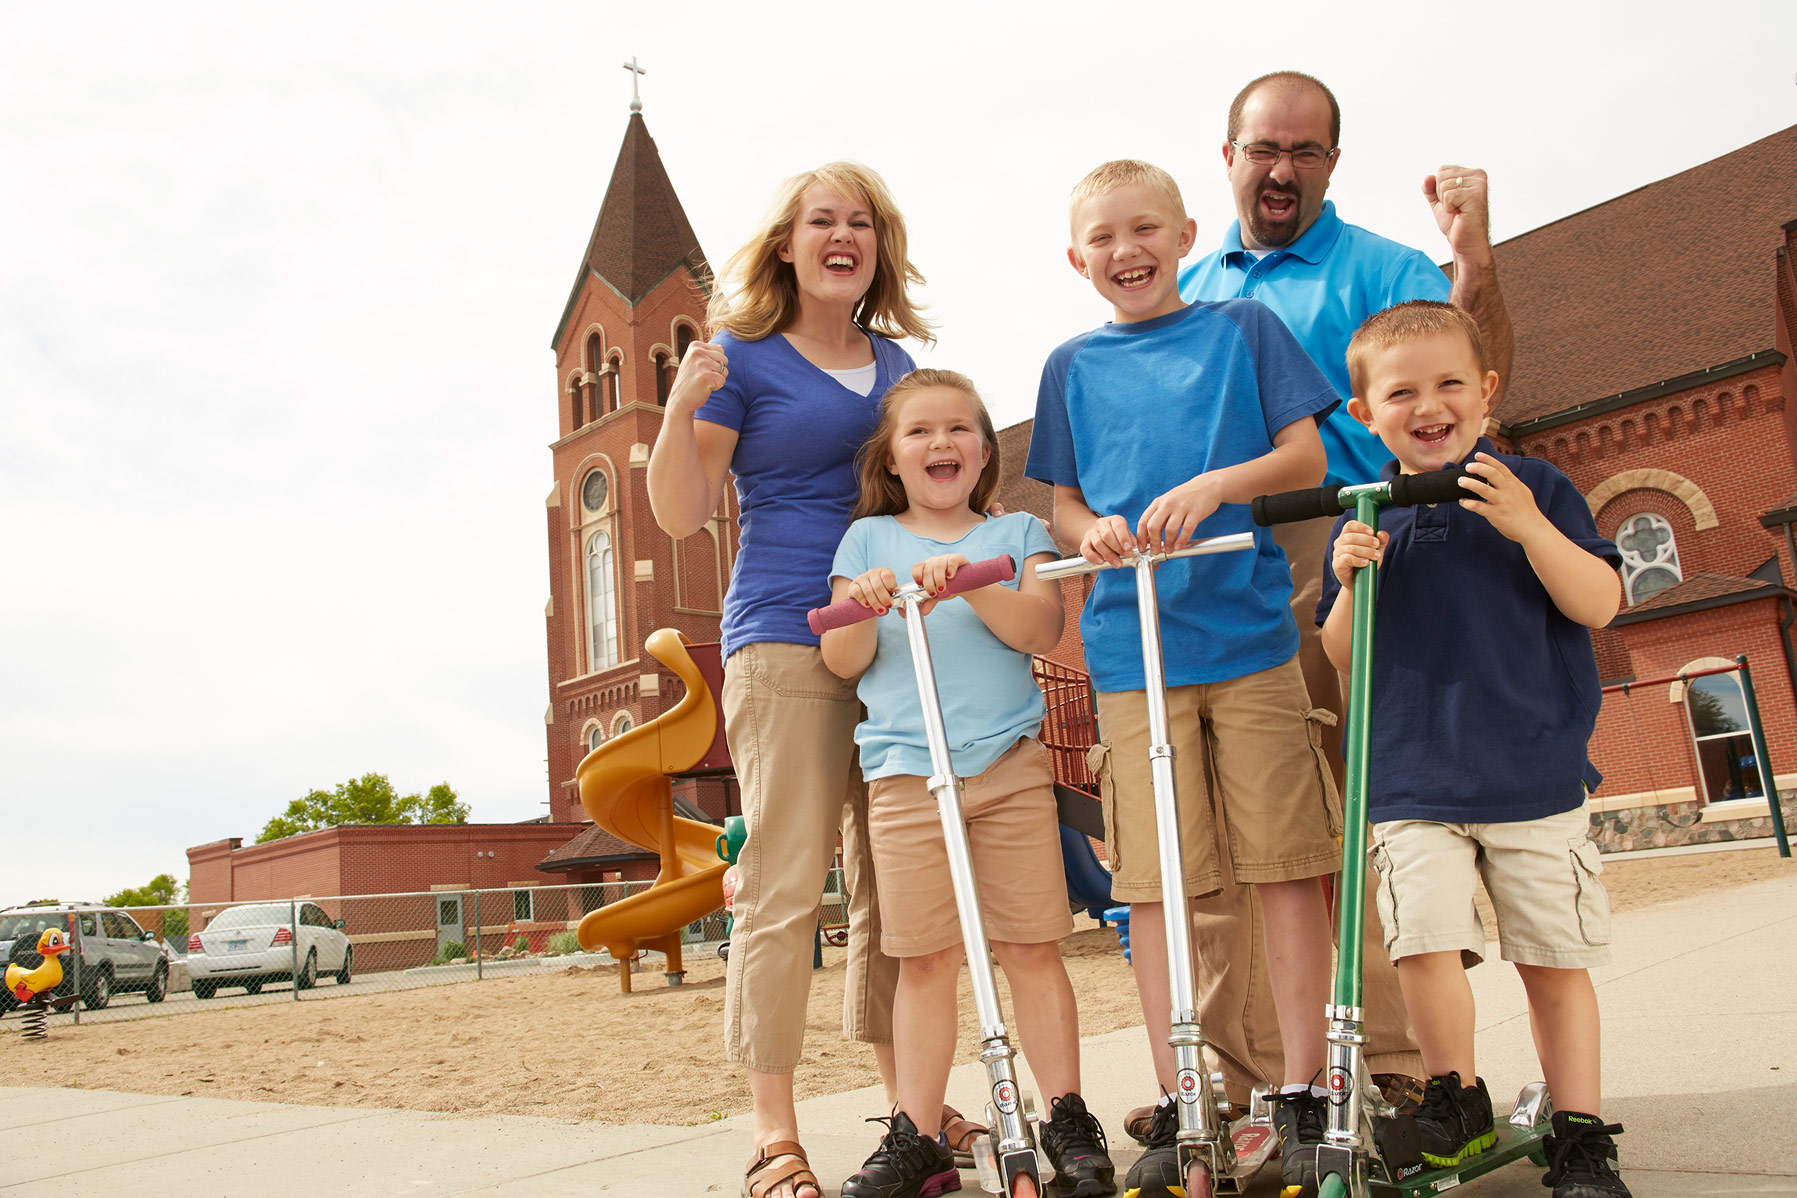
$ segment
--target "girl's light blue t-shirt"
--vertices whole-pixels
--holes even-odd
[[[968,778],[984,772],[1021,738],[1037,734],[1046,708],[1032,676],[1030,655],[1007,647],[963,600],[952,598],[937,605],[925,618],[955,775]],[[878,619],[878,643],[874,660],[859,682],[858,694],[869,714],[855,732],[865,779],[899,775],[930,776],[932,772],[919,697],[905,628],[896,612]],[[835,556],[831,576],[852,579],[878,566],[892,568],[901,583],[910,581],[912,566],[930,557],[960,552],[972,563],[1002,555],[1011,556],[1020,576],[1023,562],[1034,554],[1058,555],[1045,527],[1032,514],[1015,513],[986,520],[958,540],[944,542],[911,534],[891,516],[865,518],[851,524]]]

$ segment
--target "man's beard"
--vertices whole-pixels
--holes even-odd
[[[1299,220],[1301,197],[1297,190],[1268,185],[1263,187],[1256,193],[1255,202],[1248,219],[1248,226],[1253,239],[1259,246],[1269,249],[1283,248],[1296,239],[1299,233]],[[1277,225],[1270,226],[1265,223],[1260,206],[1260,198],[1269,194],[1290,197],[1293,207],[1288,217]]]

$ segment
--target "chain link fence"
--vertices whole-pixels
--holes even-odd
[[[443,888],[420,892],[125,908],[62,904],[10,909],[0,916],[0,953],[34,968],[37,937],[48,927],[61,927],[74,947],[61,958],[64,976],[52,996],[81,995],[62,1017],[79,1022],[115,1021],[197,1010],[300,1001],[524,975],[574,965],[616,965],[609,952],[584,953],[574,933],[583,915],[647,890],[653,883],[645,881],[492,889]],[[846,941],[847,897],[841,869],[832,869],[820,902],[820,934],[833,945]],[[683,928],[681,943],[696,952],[714,951],[729,937],[729,914],[718,910]],[[17,1001],[0,991],[0,1016],[12,1016]],[[638,968],[657,969],[661,953],[643,953]]]

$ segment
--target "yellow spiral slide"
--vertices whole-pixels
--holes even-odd
[[[680,943],[683,927],[723,906],[722,878],[727,866],[717,853],[718,827],[674,816],[670,774],[685,771],[703,759],[717,732],[717,703],[686,647],[687,639],[674,629],[659,629],[648,638],[647,651],[681,678],[687,692],[672,710],[597,747],[576,768],[581,803],[596,825],[622,840],[659,853],[661,872],[648,890],[586,914],[578,926],[578,942],[589,952],[603,947],[622,963],[643,948],[666,953],[670,973],[681,971]],[[621,988],[629,990],[629,971],[620,969]]]

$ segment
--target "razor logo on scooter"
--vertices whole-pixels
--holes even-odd
[[[1350,1093],[1350,1083],[1347,1070],[1340,1066],[1334,1066],[1329,1071],[1327,1084],[1331,1104],[1339,1105],[1348,1101]]]
[[[1188,1103],[1194,1103],[1198,1101],[1200,1096],[1200,1078],[1197,1071],[1190,1069],[1182,1069],[1177,1073],[1176,1084],[1179,1100]]]
[[[1017,1090],[1015,1084],[1010,1079],[1004,1079],[993,1086],[992,1093],[995,1107],[1003,1114],[1012,1115],[1016,1113],[1018,1108]]]

